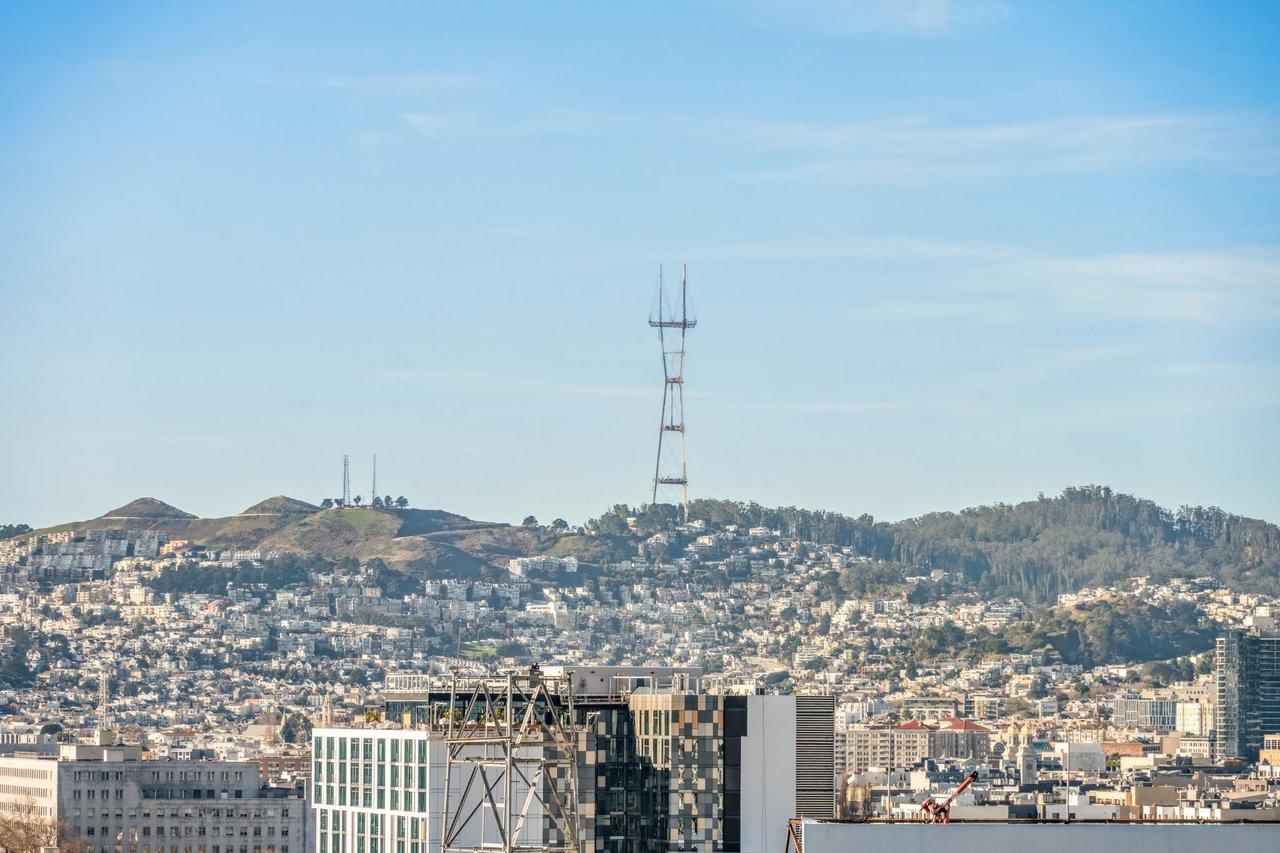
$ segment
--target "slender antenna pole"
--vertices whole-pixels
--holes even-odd
[[[349,455],[343,454],[343,477],[342,504],[344,507],[350,505],[350,484],[349,461]]]

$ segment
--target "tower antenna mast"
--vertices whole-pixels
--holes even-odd
[[[655,313],[651,313],[648,325],[658,329],[664,372],[664,389],[657,458],[653,483],[653,503],[657,504],[660,490],[667,493],[679,490],[684,519],[688,521],[688,486],[683,395],[686,333],[698,323],[689,315],[687,289],[687,267],[682,266],[679,313],[677,317],[667,305],[663,272],[660,266]],[[679,435],[678,457],[673,443],[675,434]]]
[[[372,504],[377,498],[377,459],[376,454],[373,454],[372,465],[372,477],[371,496],[370,503]]]
[[[344,507],[349,506],[351,502],[350,487],[349,456],[345,453],[343,456],[343,476],[342,499],[342,504]]]
[[[111,727],[110,712],[109,674],[107,669],[104,665],[100,670],[98,705],[98,731],[106,731]]]

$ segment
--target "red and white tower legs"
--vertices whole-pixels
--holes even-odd
[[[687,293],[687,270],[682,267],[679,304],[669,306],[661,267],[654,310],[650,314],[649,325],[658,329],[663,361],[664,381],[663,405],[653,487],[653,503],[658,503],[660,494],[671,504],[678,493],[686,522],[688,518],[688,486],[683,395],[685,356],[685,339],[688,331],[696,326],[697,320],[690,316]]]

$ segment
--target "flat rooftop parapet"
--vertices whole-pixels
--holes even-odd
[[[1273,850],[1279,837],[1276,823],[1120,822],[1048,821],[954,822],[945,825],[916,822],[850,822],[806,820],[802,820],[801,839],[803,853],[856,853],[869,850],[890,850],[894,853],[1000,853],[1080,853],[1083,849],[1093,853],[1203,853],[1218,850]]]

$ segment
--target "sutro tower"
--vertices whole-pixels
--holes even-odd
[[[681,502],[686,522],[688,517],[688,489],[683,398],[683,375],[685,359],[685,338],[688,330],[696,326],[697,321],[690,316],[687,294],[687,270],[683,266],[678,311],[667,304],[662,270],[660,266],[659,280],[655,307],[650,316],[649,325],[658,329],[663,361],[664,379],[663,406],[654,479],[653,503],[658,503],[659,490],[669,493],[679,486]],[[673,433],[679,435],[679,446],[677,459]]]

